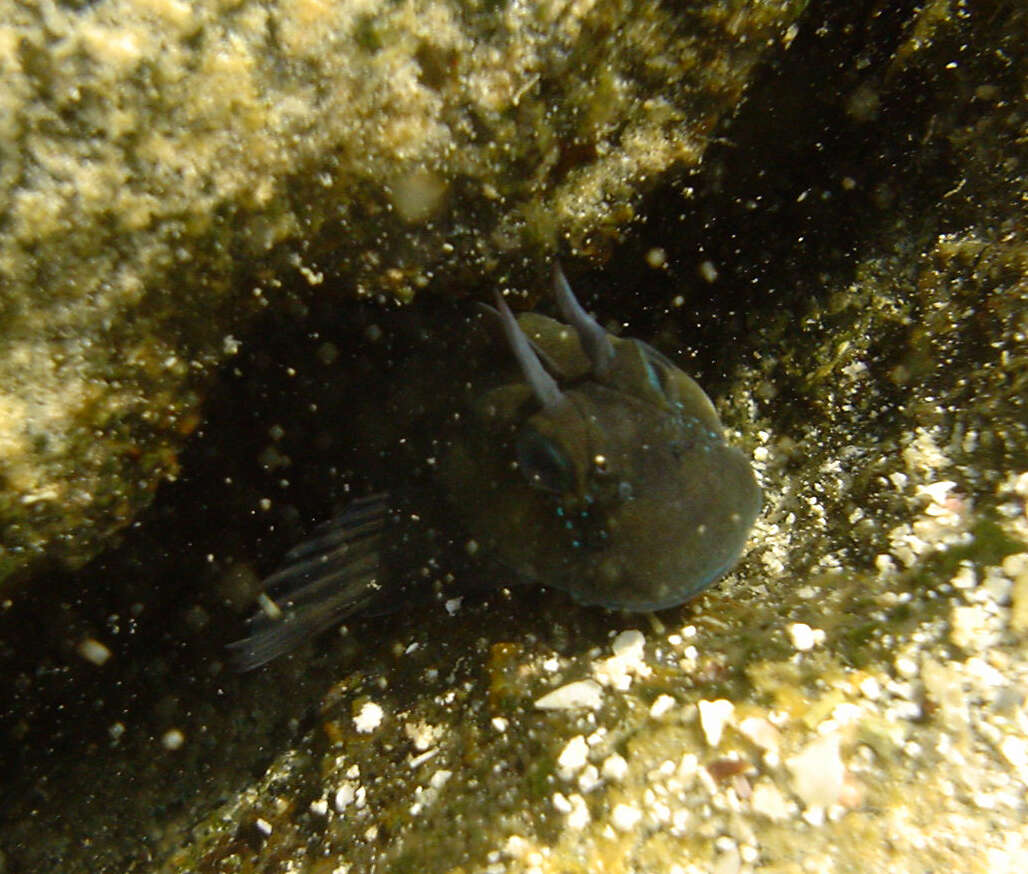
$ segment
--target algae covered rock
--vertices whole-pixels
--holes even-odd
[[[735,106],[759,57],[788,34],[796,3],[690,4],[680,10],[617,0],[576,6],[559,3],[468,4],[434,0],[382,5],[364,0],[200,3],[106,0],[92,4],[7,5],[0,29],[0,483],[0,581],[47,558],[80,565],[149,501],[158,482],[175,476],[178,451],[199,420],[206,377],[237,347],[233,334],[257,306],[277,301],[296,278],[338,296],[383,294],[405,300],[438,277],[455,290],[506,262],[541,253],[563,236],[577,247],[603,252],[633,213],[644,185],[675,164],[696,165],[718,119]]]

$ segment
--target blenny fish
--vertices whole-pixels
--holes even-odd
[[[229,645],[234,668],[256,669],[351,615],[381,613],[398,609],[445,574],[443,557],[460,553],[466,572],[499,586],[521,581],[561,589],[580,604],[632,611],[658,610],[681,604],[710,586],[736,563],[762,503],[761,491],[745,454],[727,443],[714,405],[695,381],[644,341],[610,335],[579,304],[558,264],[553,277],[555,301],[564,323],[530,311],[515,317],[499,292],[486,318],[498,325],[509,351],[489,372],[470,374],[453,390],[449,432],[434,439],[428,473],[399,489],[356,500],[287,554],[278,570],[263,582],[262,608],[250,621],[250,635]]]

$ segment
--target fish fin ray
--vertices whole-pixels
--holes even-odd
[[[239,671],[253,670],[295,648],[311,637],[345,618],[365,609],[381,591],[379,576],[382,533],[388,520],[388,495],[381,493],[351,503],[343,512],[317,528],[314,535],[287,554],[281,567],[264,580],[263,589],[272,605],[280,610],[280,614],[272,615],[265,609],[259,610],[248,620],[249,635],[228,645],[232,666]]]
[[[366,574],[355,578],[326,597],[308,603],[300,609],[287,611],[281,618],[273,619],[267,616],[255,620],[252,632],[246,637],[228,644],[231,665],[237,672],[245,672],[258,668],[298,647],[315,635],[359,611],[371,601],[378,591],[373,574]]]
[[[303,558],[316,554],[323,554],[344,543],[357,539],[367,533],[380,530],[386,520],[387,502],[388,494],[379,493],[351,502],[341,513],[317,526],[310,536],[291,549],[284,557],[281,567],[286,568]]]

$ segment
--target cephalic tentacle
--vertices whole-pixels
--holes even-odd
[[[582,347],[589,359],[596,375],[601,376],[606,372],[614,358],[615,352],[609,336],[602,326],[585,311],[577,300],[558,262],[554,265],[553,280],[554,291],[558,307],[566,322],[570,324],[576,332]]]
[[[546,408],[552,408],[564,401],[564,396],[554,378],[547,372],[531,347],[529,340],[521,329],[501,294],[497,291],[495,295],[496,306],[504,333],[525,378],[537,400]]]

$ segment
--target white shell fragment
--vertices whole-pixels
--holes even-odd
[[[382,721],[384,716],[384,712],[380,706],[373,702],[367,702],[362,705],[360,712],[354,718],[354,724],[357,731],[363,733],[369,733],[378,728]]]
[[[598,709],[602,702],[602,687],[593,680],[581,680],[564,685],[546,694],[535,701],[535,708],[547,710],[561,710],[581,708]]]
[[[734,711],[734,705],[726,699],[718,699],[713,701],[701,700],[697,702],[701,726],[709,746],[717,747],[720,743],[724,727],[732,718]]]
[[[753,811],[775,822],[780,822],[789,818],[789,808],[787,800],[778,787],[771,780],[762,779],[754,786],[750,800],[750,804]]]
[[[838,802],[843,791],[845,775],[845,767],[840,754],[839,735],[833,734],[816,740],[805,747],[799,754],[786,760],[786,765],[792,776],[795,791],[808,808],[829,806]]]

